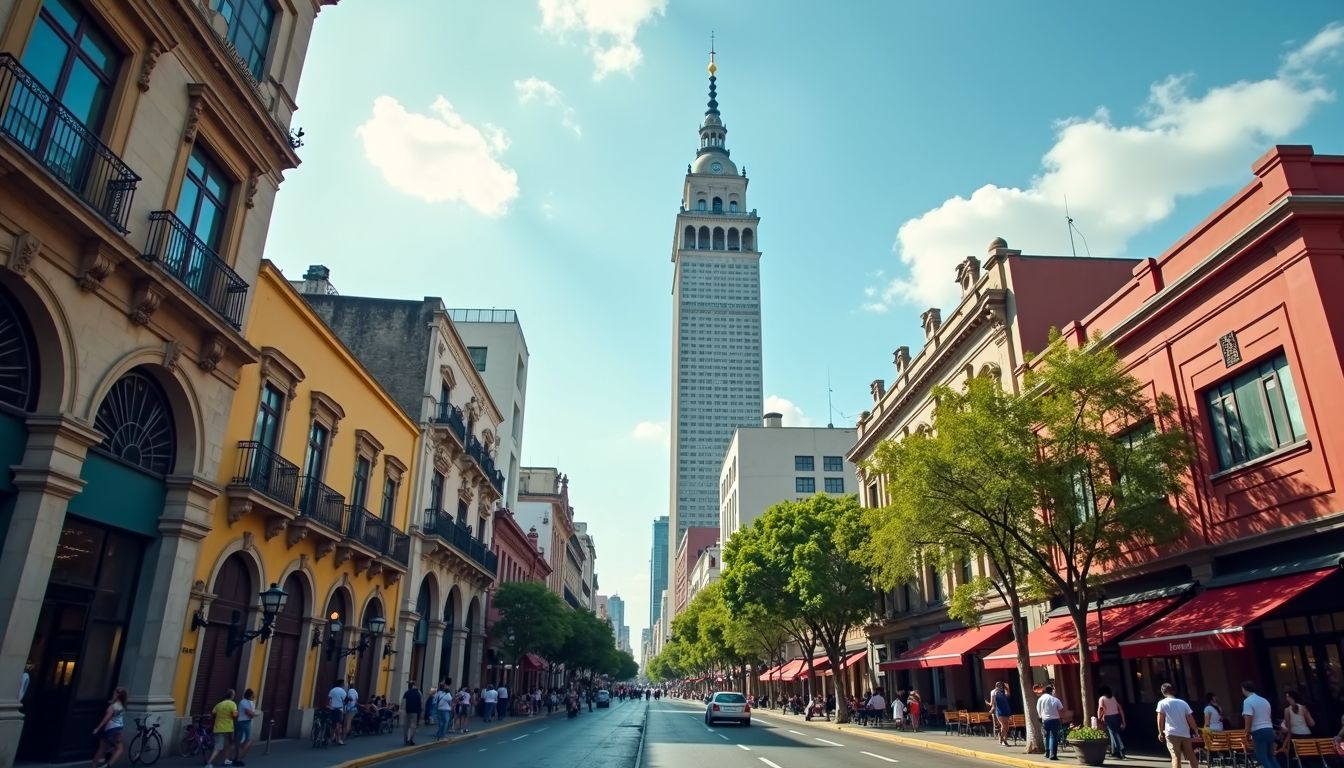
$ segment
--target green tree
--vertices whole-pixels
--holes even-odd
[[[516,666],[527,653],[535,653],[549,659],[558,651],[568,637],[571,627],[569,619],[570,610],[556,595],[541,584],[533,582],[506,582],[499,585],[493,599],[493,604],[500,616],[491,627],[491,634],[499,640],[503,652]]]
[[[729,615],[726,637],[740,656],[751,661],[754,667],[750,674],[758,674],[766,668],[785,663],[784,654],[790,636],[784,624],[764,611],[759,605],[752,604],[745,607],[739,616]]]
[[[833,497],[819,494],[805,501],[784,501],[772,507],[750,527],[731,536],[725,551],[722,584],[728,607],[738,617],[745,615],[751,605],[779,618],[791,634],[808,635],[823,648],[833,669],[841,668],[846,633],[871,615],[875,600],[871,568],[860,556],[861,547],[868,536],[863,514],[855,496]],[[837,722],[848,722],[848,684],[845,675],[836,675]],[[810,658],[811,645],[802,645],[809,658],[809,678],[816,679]]]
[[[567,610],[566,615],[568,630],[564,641],[555,653],[556,659],[564,664],[572,677],[583,677],[595,671],[601,671],[609,658],[609,654],[614,648],[614,637],[610,623],[585,610]]]

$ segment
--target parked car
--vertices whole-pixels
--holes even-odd
[[[728,720],[738,722],[746,726],[751,726],[751,708],[745,696],[739,692],[725,692],[721,691],[713,694],[707,703],[705,717],[705,725],[712,725],[715,721]]]
[[[602,689],[597,691],[595,698],[595,703],[598,708],[609,708],[611,699],[611,695],[609,691],[605,689]]]

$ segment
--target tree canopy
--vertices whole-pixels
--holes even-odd
[[[535,653],[546,658],[553,658],[568,638],[572,627],[569,616],[572,612],[561,599],[542,584],[534,582],[503,582],[494,594],[493,605],[500,615],[491,628],[492,635],[498,639],[505,654],[515,664],[528,653]]]

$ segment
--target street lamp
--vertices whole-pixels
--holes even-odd
[[[263,614],[261,627],[256,630],[242,630],[242,613],[236,610],[232,612],[230,626],[229,624],[226,652],[230,655],[251,640],[260,638],[263,643],[271,635],[275,618],[286,606],[288,594],[276,584],[272,583],[269,588],[258,595]]]
[[[342,658],[362,653],[368,649],[374,638],[382,634],[387,622],[380,616],[373,617],[368,620],[357,644],[349,648],[337,648],[338,637],[343,628],[339,612],[332,612],[329,618],[329,634],[326,651],[328,658]]]

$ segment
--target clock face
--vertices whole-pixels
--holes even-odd
[[[713,162],[710,167],[711,171],[717,174],[723,172],[723,165],[719,162]]]

